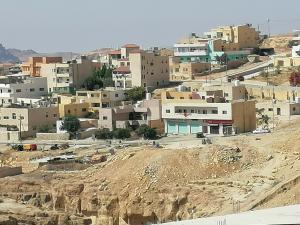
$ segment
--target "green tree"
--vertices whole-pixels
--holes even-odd
[[[131,89],[126,91],[127,99],[133,101],[139,101],[144,99],[145,97],[145,93],[146,95],[145,89],[142,87],[135,87]]]
[[[84,82],[84,86],[87,90],[91,90],[98,89],[103,87],[103,82],[97,75],[96,77],[94,73],[93,75],[87,78]]]
[[[145,139],[149,139],[152,140],[156,138],[157,137],[157,133],[155,129],[152,128],[145,124],[141,125],[136,131],[136,132],[139,136],[143,136]]]
[[[80,123],[79,119],[76,116],[70,115],[65,117],[64,116],[62,124],[60,128],[61,130],[65,130],[72,135],[76,135],[75,134],[80,128]]]
[[[113,134],[109,129],[105,128],[103,129],[99,129],[99,130],[95,132],[95,135],[96,139],[111,139],[113,138]]]
[[[123,139],[130,138],[131,136],[130,131],[129,129],[117,128],[119,129],[115,129],[113,132],[113,137],[117,139]]]

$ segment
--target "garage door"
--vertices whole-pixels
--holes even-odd
[[[186,134],[190,133],[188,128],[189,128],[187,123],[185,122],[179,122],[178,124],[179,130],[179,134]]]
[[[168,121],[167,125],[168,133],[171,134],[177,134],[178,132],[177,127],[175,122],[172,122]]]
[[[194,134],[199,133],[197,132],[202,132],[202,128],[200,124],[201,123],[196,122],[192,122],[194,123],[191,123],[191,133]]]

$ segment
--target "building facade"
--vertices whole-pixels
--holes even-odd
[[[58,107],[53,106],[49,107],[28,108],[20,107],[4,107],[0,108],[0,122],[1,126],[15,127],[19,133],[20,132],[22,137],[27,137],[34,136],[38,132],[39,128],[43,126],[47,126],[51,129],[55,129],[56,125],[56,122],[59,118],[59,114]]]
[[[58,63],[62,63],[63,59],[62,57],[30,57],[27,62],[23,63],[21,66],[22,73],[28,75],[36,77],[40,76],[41,72],[41,64]]]
[[[18,76],[14,75],[12,76],[7,76],[0,79],[0,104],[2,105],[19,104],[23,103],[21,99],[39,99],[43,96],[45,96],[48,94],[47,87],[47,80],[46,78],[38,77],[35,78],[26,76]]]
[[[117,68],[113,72],[113,79],[117,88],[126,88],[139,87],[141,86],[147,88],[152,89],[165,86],[169,84],[169,57],[157,55],[152,52],[148,52],[141,50],[133,51],[129,52],[128,65],[127,63]],[[127,62],[123,58],[121,62]]]
[[[89,109],[94,112],[98,112],[101,108],[107,108],[121,105],[122,101],[126,99],[125,91],[120,89],[108,88],[107,89],[92,91],[77,91],[76,94],[76,102],[79,103],[88,103],[89,105]]]
[[[182,93],[178,92],[164,92],[162,95],[162,118],[164,119],[165,127],[165,133],[170,134],[194,134],[201,132],[208,134],[230,135],[236,133],[250,132],[256,129],[256,119],[255,102],[251,101],[239,100],[231,102],[226,102],[224,98],[219,95],[221,94],[217,92],[211,93],[207,92],[206,96],[202,96],[195,92]]]
[[[48,91],[58,93],[70,93],[76,90],[81,88],[87,78],[92,75],[94,70],[101,68],[101,63],[88,60],[86,56],[81,56],[81,59],[74,60],[68,63],[62,63],[40,64],[40,75],[47,78]]]

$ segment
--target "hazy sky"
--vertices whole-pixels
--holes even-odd
[[[261,30],[266,31],[267,18],[271,19],[271,33],[289,32],[294,29],[300,29],[300,17],[299,12],[300,0],[289,0],[283,1],[271,0],[192,0],[93,0],[1,0],[0,21],[0,42],[7,48],[33,49],[40,52],[70,51],[82,52],[104,47],[117,47],[125,43],[137,43],[144,47],[155,46],[170,46],[177,40],[193,32],[201,34],[205,31],[218,25],[224,25],[248,23],[252,23],[256,28],[259,23]]]

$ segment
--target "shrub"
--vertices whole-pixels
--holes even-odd
[[[141,87],[135,87],[131,89],[126,91],[127,97],[128,100],[135,101],[143,100],[145,97],[145,88]]]
[[[111,139],[113,138],[113,134],[109,129],[105,128],[103,129],[98,129],[100,130],[96,131],[95,136],[96,139]]]
[[[80,122],[78,118],[76,116],[70,115],[71,116],[67,116],[63,118],[62,126],[60,128],[61,130],[65,130],[71,134],[73,134],[77,132],[80,128]]]
[[[141,125],[136,131],[137,135],[142,136],[147,139],[155,139],[157,137],[157,133],[156,130],[150,127],[149,126],[144,124],[145,125]]]
[[[131,136],[130,131],[129,129],[117,128],[119,129],[115,129],[113,132],[113,137],[117,139],[123,139],[130,138]]]
[[[49,133],[50,131],[50,127],[47,125],[40,125],[42,126],[38,127],[38,132],[41,133]]]

